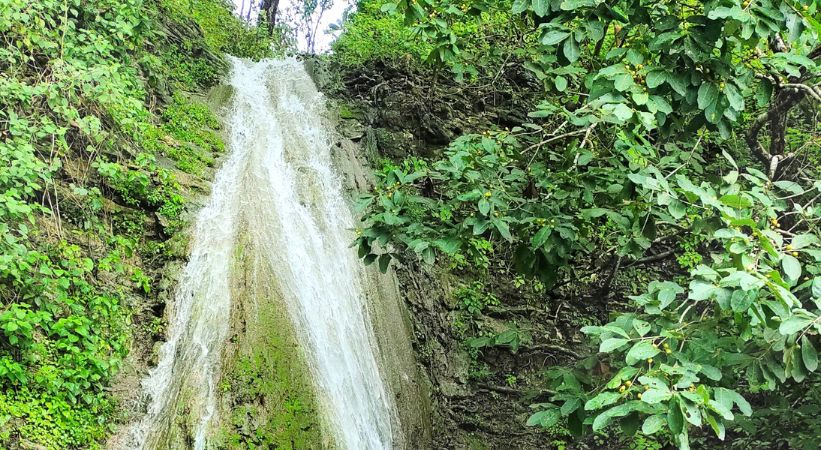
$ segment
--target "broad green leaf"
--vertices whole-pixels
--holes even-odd
[[[388,254],[384,254],[379,257],[379,261],[378,263],[380,272],[382,273],[386,273],[391,260],[391,256]]]
[[[672,199],[668,206],[668,210],[672,217],[678,220],[682,218],[686,215],[686,205],[682,202],[676,199]]]
[[[812,234],[799,234],[792,238],[791,243],[792,247],[797,250],[800,249],[818,244],[818,239],[816,235]]]
[[[737,111],[743,111],[745,106],[744,98],[735,85],[731,83],[727,83],[723,91],[727,98],[730,104],[730,107]]]
[[[534,13],[540,17],[544,17],[549,10],[550,0],[531,0],[531,8]]]
[[[531,244],[534,249],[540,248],[550,237],[553,228],[545,226],[540,229],[534,236],[531,241]]]
[[[746,198],[740,195],[725,195],[718,199],[722,203],[733,208],[740,209],[748,208],[752,206],[752,202]]]
[[[779,333],[783,335],[790,335],[797,332],[802,330],[808,326],[813,322],[813,319],[801,316],[793,316],[788,319],[780,324],[779,329]]]
[[[702,423],[700,410],[697,404],[686,400],[681,398],[680,402],[683,406],[683,413],[685,420],[696,427],[700,427]]]
[[[621,338],[611,338],[603,341],[599,348],[599,352],[607,353],[620,347],[626,344],[630,340]]]
[[[422,253],[423,261],[428,265],[433,265],[435,261],[435,254],[433,248],[429,247],[422,251]]]
[[[479,211],[482,215],[487,216],[490,210],[490,202],[483,198],[478,203],[478,207]]]
[[[538,425],[542,427],[547,428],[554,426],[558,422],[561,417],[559,410],[555,409],[548,409],[548,410],[536,412],[528,418],[526,425],[529,426],[534,426]]]
[[[651,326],[648,322],[638,319],[633,319],[633,327],[640,336],[644,336],[651,330]]]
[[[642,340],[631,347],[626,356],[626,363],[632,365],[636,363],[636,362],[651,358],[661,351],[653,345],[651,341],[647,340]]]
[[[720,440],[723,440],[725,436],[725,427],[722,421],[716,419],[713,414],[707,411],[703,411],[703,415]]]
[[[752,413],[752,408],[748,401],[744,397],[734,390],[718,387],[714,389],[714,394],[716,401],[731,411],[734,403],[738,408],[745,416],[750,416]]]
[[[637,368],[629,366],[625,366],[607,383],[606,387],[610,389],[615,389],[619,387],[624,380],[632,379],[638,372]]]
[[[563,53],[566,58],[572,63],[576,62],[579,58],[581,50],[578,44],[573,37],[566,39],[563,45]]]
[[[678,434],[682,432],[684,421],[683,415],[678,401],[674,396],[668,403],[667,422],[670,429],[674,434]]]
[[[596,396],[586,402],[584,406],[584,410],[591,411],[601,409],[602,407],[611,405],[611,404],[615,403],[621,398],[621,394],[616,392],[606,391],[600,393]]]
[[[707,405],[710,409],[717,413],[722,417],[727,420],[733,420],[734,416],[729,408],[723,404],[719,402],[712,400],[708,400]]]
[[[818,298],[816,299],[821,299],[821,276],[816,276],[813,280],[812,284],[812,288],[811,290],[813,297]]]
[[[662,70],[657,70],[649,72],[646,76],[646,83],[649,89],[655,88],[659,86],[665,82],[667,78],[666,72]]]
[[[543,45],[551,46],[557,44],[567,38],[570,34],[569,32],[558,30],[551,30],[543,35],[541,41]]]
[[[492,221],[496,228],[504,239],[510,242],[513,240],[508,224],[504,221],[495,217]]]
[[[743,12],[739,6],[727,7],[723,6],[719,6],[709,11],[707,15],[708,18],[713,20],[717,19],[721,19],[732,18],[730,19],[738,18]]]
[[[791,255],[784,255],[782,258],[782,267],[785,273],[789,279],[795,281],[799,280],[801,275],[802,271],[801,265],[797,258],[796,258]]]
[[[626,416],[637,408],[637,402],[631,401],[614,407],[600,414],[594,419],[592,427],[594,431],[599,431],[607,426],[611,419]]]
[[[699,109],[705,110],[712,106],[714,106],[718,99],[719,91],[715,84],[709,82],[705,82],[700,85],[698,92],[697,101]]]
[[[798,183],[791,181],[782,180],[772,183],[777,187],[793,194],[799,195],[804,193],[804,189]]]
[[[560,407],[560,412],[562,416],[567,416],[575,411],[582,406],[582,401],[577,397],[568,400]]]
[[[718,288],[714,284],[700,280],[694,280],[690,282],[689,288],[689,292],[688,299],[699,301],[708,299],[716,290]]]
[[[705,364],[701,364],[700,372],[712,380],[717,381],[721,380],[722,376],[721,371],[717,368],[713,366]]]
[[[801,339],[801,350],[802,358],[804,365],[808,371],[813,372],[817,369],[818,365],[818,358],[816,350],[809,339],[805,334]]]
[[[611,104],[605,105],[602,109],[610,112],[620,121],[625,121],[630,119],[633,115],[633,110],[629,107],[621,102],[617,104]]]
[[[647,418],[644,422],[642,426],[642,432],[646,435],[651,435],[655,433],[661,429],[667,422],[665,417],[661,415],[652,415]]]
[[[512,14],[519,14],[527,10],[528,5],[530,4],[530,0],[515,0],[513,3],[511,11]]]
[[[655,404],[663,402],[668,400],[672,397],[672,393],[668,390],[658,389],[654,388],[646,391],[642,394],[641,402],[642,401],[649,404]]]
[[[563,77],[562,76],[558,76],[554,79],[554,83],[556,88],[559,92],[564,92],[566,89],[568,84],[567,80]]]

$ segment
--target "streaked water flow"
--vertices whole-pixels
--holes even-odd
[[[231,303],[231,260],[241,232],[254,248],[257,264],[267,264],[285,301],[315,385],[323,423],[336,447],[353,450],[392,448],[396,423],[395,407],[379,372],[373,333],[365,303],[367,279],[350,246],[354,221],[331,163],[331,142],[322,117],[324,102],[300,62],[293,59],[249,62],[234,59],[230,83],[235,93],[227,119],[230,153],[217,175],[210,200],[198,215],[191,256],[171,306],[168,340],[161,348],[159,364],[142,383],[150,402],[145,417],[129,429],[128,448],[158,449],[180,411],[180,402],[191,419],[193,448],[203,450],[217,411],[220,358],[229,330]]]

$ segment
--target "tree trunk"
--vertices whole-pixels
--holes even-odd
[[[280,0],[263,0],[261,11],[265,16],[267,24],[269,34],[272,34],[274,27],[276,23],[276,18],[278,7]]]

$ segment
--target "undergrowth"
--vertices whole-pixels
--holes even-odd
[[[0,276],[0,448],[97,448],[111,430],[115,404],[106,389],[127,354],[132,332],[131,323],[139,305],[150,299],[158,278],[156,267],[147,267],[141,256],[148,250],[161,248],[164,240],[180,229],[187,196],[177,179],[183,171],[199,176],[224,147],[215,131],[220,125],[208,109],[182,94],[182,90],[202,90],[217,81],[225,69],[220,54],[230,52],[253,58],[270,54],[268,41],[232,17],[227,4],[217,0],[201,2],[134,0],[44,0],[40,1],[8,0],[0,8],[0,167]]]

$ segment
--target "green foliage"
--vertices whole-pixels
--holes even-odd
[[[381,12],[380,8],[384,2],[380,0],[365,0],[358,3],[358,11],[352,14],[349,20],[344,23],[343,33],[332,45],[335,56],[335,60],[344,66],[354,68],[373,61],[381,61],[398,62],[405,58],[422,59],[426,57],[430,50],[430,46],[421,43],[413,38],[412,30],[405,27],[401,18]]]
[[[488,306],[494,306],[499,304],[499,300],[491,293],[485,292],[485,286],[477,282],[469,286],[464,286],[455,292],[454,295],[460,308],[472,315],[478,315]]]
[[[134,252],[145,231],[146,211],[156,212],[167,234],[177,230],[184,201],[173,171],[158,166],[157,159],[167,153],[182,167],[195,171],[210,163],[209,153],[221,150],[215,119],[202,107],[177,96],[161,118],[154,117],[152,99],[171,81],[152,45],[164,52],[169,38],[157,29],[175,26],[156,10],[156,5],[138,0],[104,0],[92,2],[53,0],[31,2],[12,0],[3,3],[0,19],[0,72],[0,219],[0,419],[1,447],[97,448],[108,432],[114,407],[106,387],[119,368],[129,346],[131,309],[127,298],[150,293],[154,280],[138,266]],[[182,32],[190,43],[198,39]]]
[[[197,175],[202,175],[204,168],[213,166],[215,161],[212,155],[224,152],[224,144],[216,131],[221,127],[219,121],[207,106],[188,99],[178,93],[173,98],[173,102],[163,111],[161,133],[165,135],[155,142],[158,148],[152,148],[147,143],[143,147],[165,154],[176,162],[179,169],[185,172]]]
[[[761,393],[758,403],[764,405],[755,409],[751,417],[739,418],[730,431],[735,435],[728,448],[736,449],[753,448],[774,448],[785,447],[793,449],[808,450],[817,447],[817,437],[821,431],[821,427],[817,415],[817,407],[821,393],[817,382],[818,373],[810,374],[809,380],[798,389],[796,385],[786,385],[773,392]]]
[[[243,58],[248,58],[256,60],[273,56],[272,44],[276,41],[267,34],[266,27],[249,25],[232,13],[234,6],[232,2],[225,0],[160,0],[161,7],[170,19],[183,23],[192,20],[199,26],[203,33],[205,42],[210,49],[218,55],[228,54]],[[190,50],[189,47],[181,50]]]
[[[549,403],[538,405],[528,424],[550,428],[564,419],[575,433],[602,431],[617,423],[627,435],[668,433],[679,448],[689,448],[692,428],[709,428],[722,440],[738,416],[753,413],[744,395],[777,388],[788,380],[800,384],[817,369],[818,336],[821,331],[821,210],[818,206],[821,190],[817,168],[800,162],[813,159],[818,119],[793,106],[816,103],[821,75],[817,2],[774,1],[634,2],[519,0],[513,2],[406,0],[385,5],[383,11],[397,10],[432,48],[429,60],[451,68],[459,78],[459,68],[482,60],[464,49],[479,48],[475,40],[459,36],[459,28],[507,16],[511,32],[501,34],[510,50],[510,66],[523,66],[543,85],[545,99],[519,128],[458,137],[436,162],[398,165],[381,175],[375,194],[361,199],[368,211],[357,244],[366,263],[376,261],[375,249],[392,248],[391,258],[418,257],[431,265],[441,255],[481,274],[491,268],[466,265],[473,241],[487,241],[495,258],[524,278],[537,277],[550,289],[604,270],[612,272],[677,255],[681,267],[650,282],[644,292],[629,297],[631,313],[616,315],[609,324],[582,328],[599,344],[599,356],[579,362],[581,370],[562,371],[560,388]],[[590,377],[591,361],[603,361],[615,372]],[[480,76],[498,66],[491,54],[489,63],[472,72]],[[601,294],[612,286],[607,278],[592,287]],[[763,126],[769,127],[768,141],[759,137]],[[487,337],[478,346],[494,345],[495,337]]]

